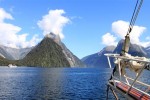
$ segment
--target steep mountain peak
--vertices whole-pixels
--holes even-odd
[[[45,38],[50,38],[55,42],[60,45],[61,44],[61,40],[59,34],[54,34],[53,32],[49,32],[51,33],[45,35]]]
[[[82,62],[67,49],[67,47],[60,41],[58,42],[60,42],[58,45],[57,37],[58,36],[52,33],[47,35],[46,35],[44,39],[27,54],[27,55],[20,63],[26,66],[33,66],[50,67],[72,67],[80,65],[82,66]]]
[[[28,53],[26,57],[22,59],[21,64],[27,66],[34,66],[49,67],[70,67],[70,65],[65,56],[63,52],[62,53],[62,48],[50,38],[45,37],[41,42]]]

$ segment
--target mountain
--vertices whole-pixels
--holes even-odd
[[[1,56],[0,57],[0,65],[3,66],[8,66],[6,65],[10,64],[8,60]]]
[[[50,38],[49,37],[45,37],[42,41],[29,52],[22,60],[20,60],[21,65],[26,66],[32,66],[47,67],[70,67],[70,65],[63,52],[62,48]]]
[[[72,67],[85,67],[86,65],[76,56],[66,47],[64,43],[61,43],[61,48],[63,49],[63,53],[64,53],[67,59]]]
[[[7,59],[11,59],[10,60],[15,58],[8,52],[10,48],[2,45],[0,45],[0,53],[1,57],[3,57]]]
[[[17,63],[17,61],[9,60],[0,55],[0,66],[8,66],[9,64],[13,64],[13,65]]]
[[[50,38],[62,48],[63,52],[71,66],[72,67],[85,67],[86,65],[76,56],[67,48],[63,42],[61,42],[61,40],[59,36],[60,35],[55,35],[55,34],[51,32],[52,33],[47,34],[46,37]]]
[[[148,48],[145,48],[147,53],[150,59],[150,46],[146,47]]]
[[[149,56],[145,48],[139,45],[130,43],[130,45],[128,53],[132,55],[133,56],[145,57],[149,57]],[[121,52],[124,41],[125,40],[120,40],[116,48],[115,47],[114,53],[118,53],[119,54]]]
[[[19,49],[19,55],[18,59],[14,59],[17,60],[19,60],[24,58],[34,47],[30,47],[26,48],[23,48]]]
[[[113,52],[115,48],[115,46],[108,46],[104,48],[98,53],[97,53],[87,56],[83,58],[82,59],[83,62],[89,67],[108,67],[108,63],[107,58],[104,54],[107,53],[113,53]],[[111,61],[112,63],[112,60]]]
[[[145,51],[150,51],[150,46],[149,46],[145,48],[147,50]]]
[[[83,58],[82,61],[89,66],[96,67],[108,67],[108,62],[106,58],[107,57],[103,55],[106,53],[115,53],[120,54],[121,50],[122,50],[122,46],[124,42],[124,40],[120,40],[118,43],[117,47],[116,48],[112,46],[110,46],[109,49],[107,49],[108,47],[106,47],[102,50],[99,52],[99,56],[98,57],[98,53],[88,56]],[[139,45],[130,43],[129,52],[127,52],[133,56],[145,57],[150,58],[150,47],[145,48]],[[111,64],[113,64],[112,59],[109,60],[111,60]]]
[[[8,47],[1,45],[0,46],[0,55],[5,58],[9,60],[18,60],[24,58],[29,52],[29,50],[30,52],[33,47],[29,48],[25,48],[19,49]]]
[[[20,49],[12,48],[0,45],[0,55],[2,58],[2,64],[4,60],[4,63],[8,60],[9,63],[13,63],[20,66],[31,66],[48,67],[81,67],[85,67],[85,64],[77,57],[66,47],[64,43],[62,43],[60,38],[59,35],[56,35],[52,33],[48,34],[44,37],[44,38],[39,44],[34,47],[28,48],[24,48]]]

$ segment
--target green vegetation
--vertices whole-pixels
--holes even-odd
[[[26,57],[18,62],[19,65],[26,66],[32,66],[47,67],[70,67],[70,65],[67,59],[63,53],[62,48],[56,43],[51,39],[46,37],[41,41],[41,42],[28,53]]]
[[[0,66],[8,66],[10,64],[14,64],[18,66],[26,66],[43,67],[70,67],[70,65],[66,57],[65,56],[61,47],[51,39],[45,37],[42,41],[29,52],[24,59],[15,61],[11,60],[8,60],[0,56]]]
[[[8,60],[0,56],[0,65],[3,66],[8,66],[9,62]]]
[[[15,64],[16,66],[17,62],[18,61],[8,60],[0,56],[0,66],[8,66],[9,64],[13,64],[14,65]]]

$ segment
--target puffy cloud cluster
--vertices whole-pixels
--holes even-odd
[[[31,46],[33,46],[40,40],[36,37],[39,37],[36,35],[34,35],[32,39],[28,41],[27,40],[27,36],[30,35],[26,33],[22,34],[17,34],[21,31],[21,27],[16,26],[12,24],[8,23],[5,22],[5,19],[13,20],[14,19],[11,14],[7,13],[3,8],[0,8],[0,39],[1,37],[0,42],[0,44],[11,47],[16,48],[23,48]]]
[[[0,20],[1,24],[4,20],[5,19],[13,19],[13,18],[9,13],[5,12],[6,11],[2,8],[0,8]]]
[[[116,36],[113,35],[109,33],[109,34],[107,33],[102,36],[102,43],[106,45],[116,45],[116,41],[118,37],[119,38],[124,39],[124,38],[127,33],[129,25],[129,22],[124,21],[120,20],[113,22],[112,25],[112,30],[115,34],[116,32]],[[146,29],[146,27],[138,26],[133,26],[133,29],[131,33],[130,34],[130,38],[132,43],[141,45],[145,47],[150,45],[150,42],[148,41],[144,41],[140,41],[140,37],[144,32]],[[148,37],[147,37],[147,40],[150,38]],[[104,38],[105,36],[105,40]]]
[[[62,33],[63,28],[66,24],[70,22],[69,18],[68,18],[62,15],[65,14],[65,11],[60,9],[61,10],[50,10],[48,14],[43,16],[42,20],[38,21],[38,23],[37,23],[39,27],[43,30],[43,35],[50,34],[48,33],[52,32],[57,35],[59,35],[62,40],[64,38],[63,31]]]
[[[117,45],[117,42],[114,41],[116,41],[116,37],[115,37],[109,33],[106,33],[106,34],[102,36],[102,38],[103,44],[108,45]]]
[[[112,25],[112,31],[122,38],[124,38],[127,33],[129,25],[129,22],[124,22],[126,21],[118,20],[120,21],[113,22]],[[140,37],[146,29],[145,27],[139,26],[134,26],[132,32],[130,34],[132,44],[133,43],[137,44],[141,44],[140,41],[139,37],[140,39]]]

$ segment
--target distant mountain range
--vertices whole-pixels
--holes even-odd
[[[130,43],[129,52],[128,53],[134,56],[146,57],[150,57],[149,53],[147,52],[150,52],[150,50],[147,49],[139,45]],[[124,40],[120,40],[118,44],[113,53],[118,53],[119,55],[122,49],[122,46],[124,42]]]
[[[103,55],[106,53],[116,53],[120,54],[121,50],[122,50],[122,46],[124,42],[124,40],[120,40],[118,43],[117,47],[111,46],[106,47],[99,52],[85,57],[81,59],[83,60],[82,61],[86,64],[87,64],[88,67],[109,67],[108,64],[108,62],[106,56]],[[130,45],[129,52],[127,52],[133,56],[137,56],[150,58],[150,47],[145,48],[139,45],[130,43]],[[113,64],[113,60],[111,59],[110,59],[112,64]]]
[[[9,60],[18,60],[23,58],[30,52],[33,47],[29,48],[25,48],[19,49],[8,47],[1,45],[0,46],[0,56],[1,56]]]
[[[113,52],[115,48],[115,46],[110,46],[103,48],[100,52],[87,56],[83,58],[82,59],[83,62],[89,67],[108,67],[107,59],[104,54],[107,53],[113,53]]]
[[[81,59],[81,60],[77,57],[66,47],[64,43],[61,42],[59,35],[56,35],[52,33],[48,34],[47,34],[41,42],[34,47],[28,48],[24,48],[20,49],[12,48],[1,45],[0,46],[0,65],[3,66],[5,65],[6,66],[11,63],[14,64],[21,66],[28,66],[47,67],[86,67],[84,66],[93,67],[108,67],[108,62],[106,56],[103,55],[106,53],[118,53],[118,55],[121,51],[124,40],[121,40],[119,41],[117,46],[108,46],[104,48],[99,52],[85,57]],[[129,54],[133,55],[134,56],[138,56],[150,58],[150,47],[145,48],[139,45],[130,43],[130,47],[129,50]],[[113,59],[110,59],[110,60],[113,65]]]
[[[31,66],[48,67],[78,67],[76,66],[84,67],[85,65],[81,60],[74,55],[73,54],[61,41],[59,35],[56,35],[52,33],[46,35],[42,41],[34,47],[30,48],[19,49],[11,48],[4,46],[0,46],[0,55],[1,65],[8,65],[9,63],[13,63],[22,66]]]

